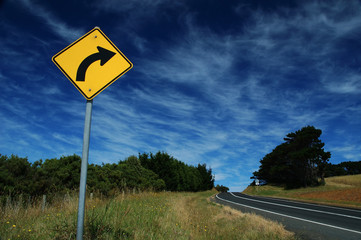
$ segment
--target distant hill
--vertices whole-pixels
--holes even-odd
[[[287,190],[282,186],[270,185],[270,184],[262,186],[249,186],[242,192],[246,194],[291,199],[293,199],[308,202],[320,203],[329,205],[359,208],[361,209],[361,174],[353,175],[331,177],[325,178],[326,185],[322,186],[302,188]]]

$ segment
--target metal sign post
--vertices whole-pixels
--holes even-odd
[[[56,65],[81,93],[87,99],[84,131],[80,181],[79,198],[77,226],[77,240],[82,240],[83,236],[85,205],[86,185],[88,161],[91,118],[93,98],[133,67],[133,65],[125,56],[97,26],[95,28],[55,55],[52,59]]]
[[[87,172],[88,163],[89,147],[90,138],[91,120],[93,100],[87,100],[86,106],[85,121],[84,129],[83,144],[82,156],[81,167],[80,184],[79,195],[78,209],[77,230],[77,240],[82,240],[83,238],[84,219],[85,211],[86,188]]]

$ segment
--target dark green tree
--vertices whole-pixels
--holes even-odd
[[[350,175],[361,174],[361,161],[346,161],[348,162],[343,162],[338,165],[346,171],[346,175]]]
[[[285,142],[276,147],[272,152],[268,154],[260,161],[261,165],[259,171],[253,173],[257,178],[265,180],[272,183],[286,184],[289,188],[305,186],[316,185],[320,183],[324,183],[324,180],[327,164],[331,156],[331,152],[325,152],[324,147],[325,144],[319,139],[323,131],[312,126],[307,126],[298,131],[287,134],[285,138],[284,137]],[[317,182],[320,177],[321,181]]]
[[[325,169],[325,176],[328,177],[337,176],[348,175],[361,174],[361,161],[349,161],[345,162],[342,162],[338,164],[334,164],[328,163]]]
[[[139,159],[142,166],[152,171],[158,175],[162,179],[163,179],[166,185],[166,190],[175,191],[199,191],[212,189],[214,185],[214,179],[211,169],[207,169],[205,164],[197,166],[199,167],[189,166],[166,153],[158,151],[155,155],[151,153],[149,154],[144,153],[139,155]]]
[[[157,191],[164,190],[166,186],[164,180],[160,179],[158,175],[152,171],[143,167],[141,164],[139,159],[135,156],[130,156],[123,162],[119,162],[119,167],[123,174],[122,183],[125,184],[129,188],[137,188],[141,190],[147,190],[151,189]]]
[[[0,195],[8,194],[13,195],[22,193],[33,194],[36,183],[32,178],[34,174],[34,168],[32,168],[31,163],[29,163],[27,158],[21,158],[16,155],[12,155],[9,157],[0,155]]]
[[[258,172],[255,172],[254,175],[269,182],[276,183],[280,183],[278,184],[284,183],[290,178],[291,172],[291,167],[289,159],[287,153],[287,145],[284,143],[276,147],[272,152],[268,154],[260,161],[261,165]]]
[[[207,169],[206,164],[198,164],[197,168],[200,174],[201,179],[201,183],[200,190],[209,190],[213,188],[214,186],[214,175],[213,177],[211,168]]]
[[[59,192],[65,190],[71,190],[79,188],[80,177],[80,173],[81,157],[75,154],[70,156],[64,156],[59,159],[56,158],[52,159],[46,159],[38,171],[42,171],[43,178],[46,178],[47,190],[50,192]]]

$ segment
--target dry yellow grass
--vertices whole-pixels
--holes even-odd
[[[332,186],[333,185],[339,186],[340,184],[345,187],[352,187],[361,188],[361,174],[357,174],[359,175],[340,176],[327,178],[325,183]]]
[[[222,206],[206,200],[203,196],[192,194],[190,195],[186,194],[185,196],[176,198],[171,204],[171,208],[174,213],[176,224],[179,228],[184,230],[187,234],[187,239],[270,239],[294,239],[294,234],[285,230],[281,224],[267,220],[259,216],[252,214],[246,214],[226,206]]]
[[[295,195],[302,199],[317,199],[330,201],[345,202],[351,202],[355,204],[360,204],[361,206],[361,189],[341,189],[339,190],[334,190],[318,192],[304,193],[299,194]]]
[[[323,200],[329,202],[334,202],[339,203],[344,205],[347,204],[351,204],[355,206],[361,206],[361,175],[352,175],[348,176],[343,176],[331,177],[326,179],[326,185],[330,188],[335,188],[329,190],[325,188],[323,191],[306,193],[302,193],[297,195],[298,197],[306,199],[318,199]]]
[[[277,197],[300,200],[309,202],[322,203],[330,205],[348,207],[361,208],[361,174],[359,175],[341,176],[326,178],[326,185],[324,186],[304,188],[288,190],[283,189],[282,187],[269,185],[261,186],[250,186],[244,190],[244,193],[252,195],[260,195],[264,196]]]
[[[227,206],[225,206],[221,212],[213,218],[217,221],[217,219],[222,220],[231,221],[229,222],[240,220],[240,219],[248,223],[247,229],[251,229],[251,230],[256,232],[261,231],[268,232],[272,232],[279,236],[281,240],[282,239],[293,239],[294,235],[293,233],[286,231],[282,225],[276,222],[273,222],[269,220],[267,220],[258,215],[254,214],[243,213],[239,211],[233,209]]]
[[[282,225],[272,222],[251,214],[244,214],[235,210],[214,203],[206,200],[217,192],[209,191],[197,193],[175,193],[165,192],[159,193],[121,194],[113,198],[103,200],[96,197],[92,200],[88,200],[86,206],[86,216],[84,232],[84,239],[168,239],[218,239],[245,239],[249,240],[276,239],[288,240],[294,239],[294,235],[284,229]],[[3,209],[0,213],[0,239],[25,239],[29,240],[64,239],[75,239],[76,234],[77,202],[77,196],[57,200],[42,212],[39,203],[25,208],[13,208]]]

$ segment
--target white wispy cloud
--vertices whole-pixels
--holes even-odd
[[[361,75],[360,77],[361,71],[357,72],[354,70],[350,70],[342,71],[341,73],[336,70],[329,74],[326,73],[323,78],[322,81],[328,91],[333,93],[346,94],[359,94],[361,91]]]
[[[336,146],[332,146],[329,148],[332,154],[336,155],[337,157],[339,156],[350,161],[357,161],[361,160],[361,147],[358,145],[354,145],[353,143],[349,142],[347,140],[342,143],[340,145],[340,143]]]
[[[72,42],[82,36],[87,31],[83,30],[85,29],[73,27],[72,25],[68,24],[63,21],[58,18],[60,17],[55,16],[54,12],[50,11],[41,5],[34,1],[28,0],[20,0],[18,1],[12,1],[16,4],[21,3],[25,8],[29,10],[29,12],[35,16],[39,17],[49,28],[49,30],[56,34],[60,37],[69,42]]]

